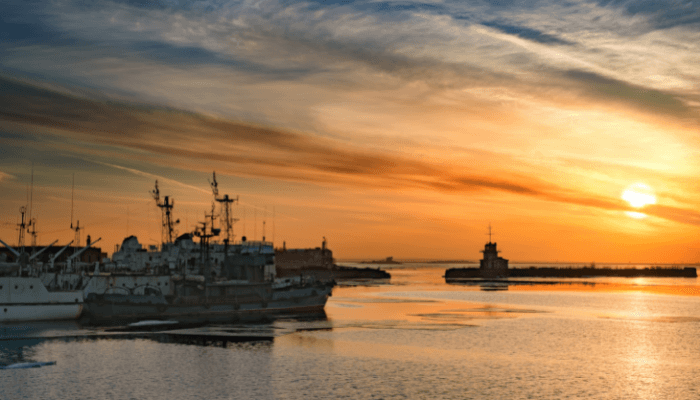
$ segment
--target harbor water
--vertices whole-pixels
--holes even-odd
[[[565,281],[549,280],[525,284],[445,284],[445,265],[413,264],[391,267],[391,282],[350,282],[335,288],[322,316],[242,323],[222,321],[169,331],[164,324],[156,330],[134,327],[127,332],[73,322],[0,324],[0,399],[331,399],[340,398],[363,399],[443,398],[466,399],[698,399],[700,392],[695,376],[700,369],[700,287],[696,278],[594,278]]]

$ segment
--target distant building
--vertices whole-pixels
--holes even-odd
[[[284,270],[319,269],[332,269],[334,262],[332,251],[326,248],[326,242],[325,237],[322,243],[322,247],[318,247],[310,249],[286,249],[286,242],[281,249],[275,249],[275,263],[277,271]]]
[[[498,256],[497,244],[489,242],[485,245],[485,249],[482,250],[483,258],[480,262],[480,268],[482,277],[508,276],[508,260]]]

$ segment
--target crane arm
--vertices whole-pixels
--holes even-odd
[[[30,255],[29,261],[33,260],[34,259],[43,252],[47,249],[55,244],[59,240],[56,240],[49,245],[39,251],[31,256]]]
[[[70,242],[55,254],[51,257],[51,261],[53,261],[69,247],[73,242],[72,240],[71,242]]]
[[[1,239],[0,242],[1,243],[17,257],[21,256],[20,255],[20,253],[18,252],[10,246],[3,241]]]
[[[101,240],[101,238],[98,238],[98,239],[86,246],[82,249],[68,258],[68,260],[72,260],[78,257],[79,256],[90,247]]]

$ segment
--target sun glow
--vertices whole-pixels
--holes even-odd
[[[656,203],[656,197],[652,189],[648,186],[642,183],[637,183],[628,187],[622,194],[622,199],[628,202],[633,208],[642,208],[647,205]],[[632,218],[639,219],[646,218],[646,214],[640,212],[626,211],[625,214]]]
[[[656,203],[656,197],[650,187],[642,183],[637,183],[630,186],[624,191],[622,195],[622,199],[628,202],[632,207],[637,208],[641,208],[647,205]]]

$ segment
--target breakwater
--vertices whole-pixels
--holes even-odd
[[[392,276],[387,272],[378,268],[362,268],[338,266],[333,266],[332,268],[316,267],[308,267],[298,270],[277,270],[277,276],[281,278],[301,275],[308,276],[312,276],[316,279],[323,280],[333,279],[337,281],[342,280],[371,279],[388,279]]]
[[[664,268],[660,267],[640,268],[602,268],[590,267],[574,268],[538,267],[508,269],[501,271],[497,274],[498,277],[525,278],[535,277],[544,278],[573,278],[596,277],[626,277],[630,278],[643,277],[674,277],[697,278],[697,273],[696,268],[692,267],[676,268]],[[490,271],[488,277],[483,269],[477,268],[452,268],[445,271],[445,278],[447,281],[456,279],[493,277],[493,271]]]

